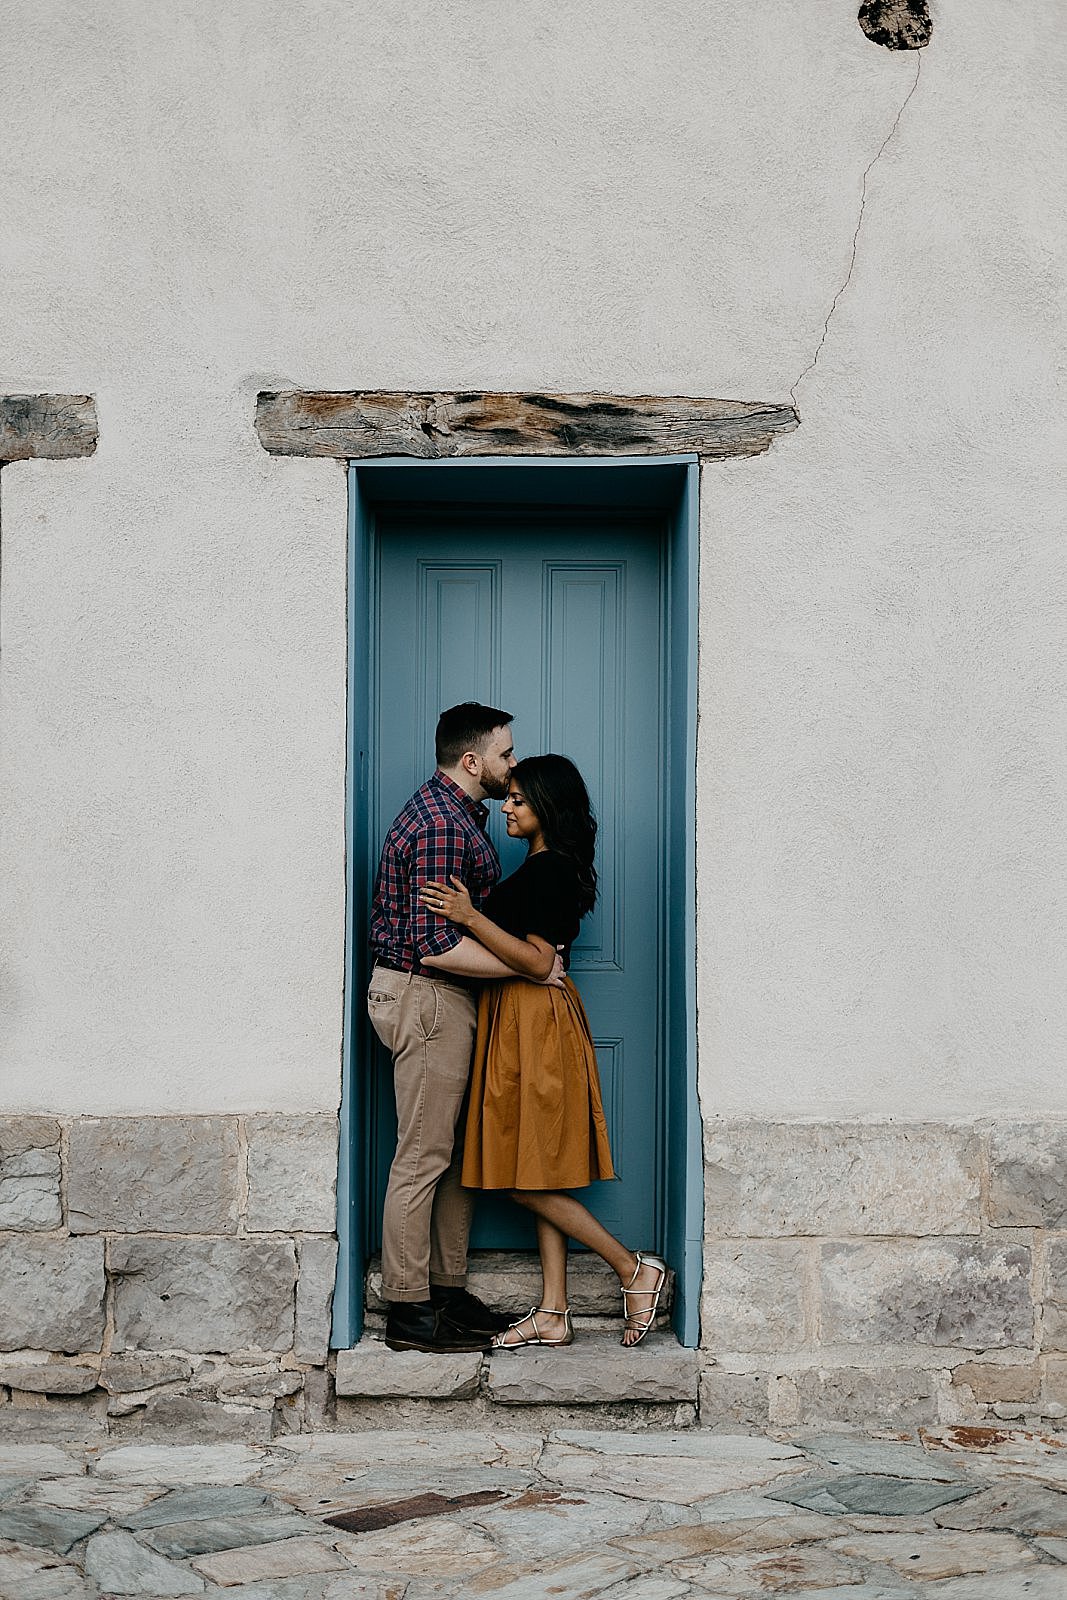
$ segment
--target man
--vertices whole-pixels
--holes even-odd
[[[512,1319],[487,1308],[466,1289],[468,1237],[474,1196],[462,1188],[453,1149],[468,1082],[477,1011],[468,980],[513,975],[484,947],[420,904],[419,887],[430,879],[449,882],[452,873],[464,881],[475,906],[480,906],[500,876],[499,860],[486,834],[486,797],[505,798],[515,760],[508,712],[469,701],[442,712],[436,729],[436,771],[399,812],[386,836],[374,891],[369,933],[373,967],[367,1005],[375,1031],[393,1056],[398,1125],[397,1146],[388,1181],[383,1217],[382,1296],[389,1303],[385,1342],[395,1350],[451,1351],[483,1349]]]

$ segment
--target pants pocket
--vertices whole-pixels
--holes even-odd
[[[397,997],[372,990],[368,993],[367,1002],[368,1014],[373,1028],[377,1036],[387,1049],[393,1051],[399,1012],[399,1005]]]
[[[416,1013],[419,1028],[425,1042],[429,1043],[436,1037],[441,1015],[441,1004],[437,984],[426,983],[419,986],[418,1001]]]

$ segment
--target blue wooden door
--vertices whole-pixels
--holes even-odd
[[[660,1244],[661,1214],[663,849],[664,805],[662,544],[657,527],[645,521],[557,511],[507,515],[499,511],[478,513],[382,514],[376,544],[375,691],[370,840],[375,853],[395,812],[434,768],[433,732],[440,709],[471,698],[511,710],[517,756],[553,751],[571,756],[586,778],[598,819],[599,901],[583,925],[570,967],[588,1012],[596,1045],[618,1181],[595,1184],[582,1195],[610,1229],[637,1247]],[[378,1056],[372,1088],[369,1217],[377,1230],[395,1130],[387,1059]],[[530,1219],[498,1196],[480,1200],[471,1244],[481,1249],[532,1246]],[[506,874],[521,862],[524,848],[506,837],[497,803],[491,802],[491,833]]]

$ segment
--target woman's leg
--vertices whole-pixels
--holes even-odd
[[[537,1215],[535,1219],[543,1283],[541,1299],[541,1305],[562,1312],[568,1308],[567,1287],[567,1235],[543,1216]]]
[[[535,1337],[562,1341],[568,1336],[569,1326],[565,1313],[567,1309],[567,1235],[544,1217],[536,1214],[535,1219],[542,1276],[542,1293],[534,1327],[531,1316],[527,1316],[500,1335],[498,1341],[501,1346],[518,1345]]]
[[[626,1303],[628,1316],[637,1318],[650,1307],[655,1289],[660,1281],[660,1271],[653,1266],[639,1263],[636,1254],[629,1250],[606,1229],[581,1202],[568,1193],[557,1191],[511,1191],[511,1196],[517,1203],[534,1212],[538,1220],[539,1250],[541,1241],[540,1225],[543,1220],[563,1237],[565,1283],[566,1238],[571,1237],[595,1252],[616,1272],[621,1284],[632,1291]],[[623,1338],[623,1344],[635,1343],[640,1336],[640,1327],[626,1327]],[[545,1301],[554,1303],[547,1297],[547,1279]]]

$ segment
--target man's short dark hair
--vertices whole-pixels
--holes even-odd
[[[495,730],[511,723],[513,719],[512,713],[475,702],[465,702],[447,709],[441,713],[436,730],[436,761],[441,768],[454,767],[466,751],[472,750],[480,754],[490,736]]]

